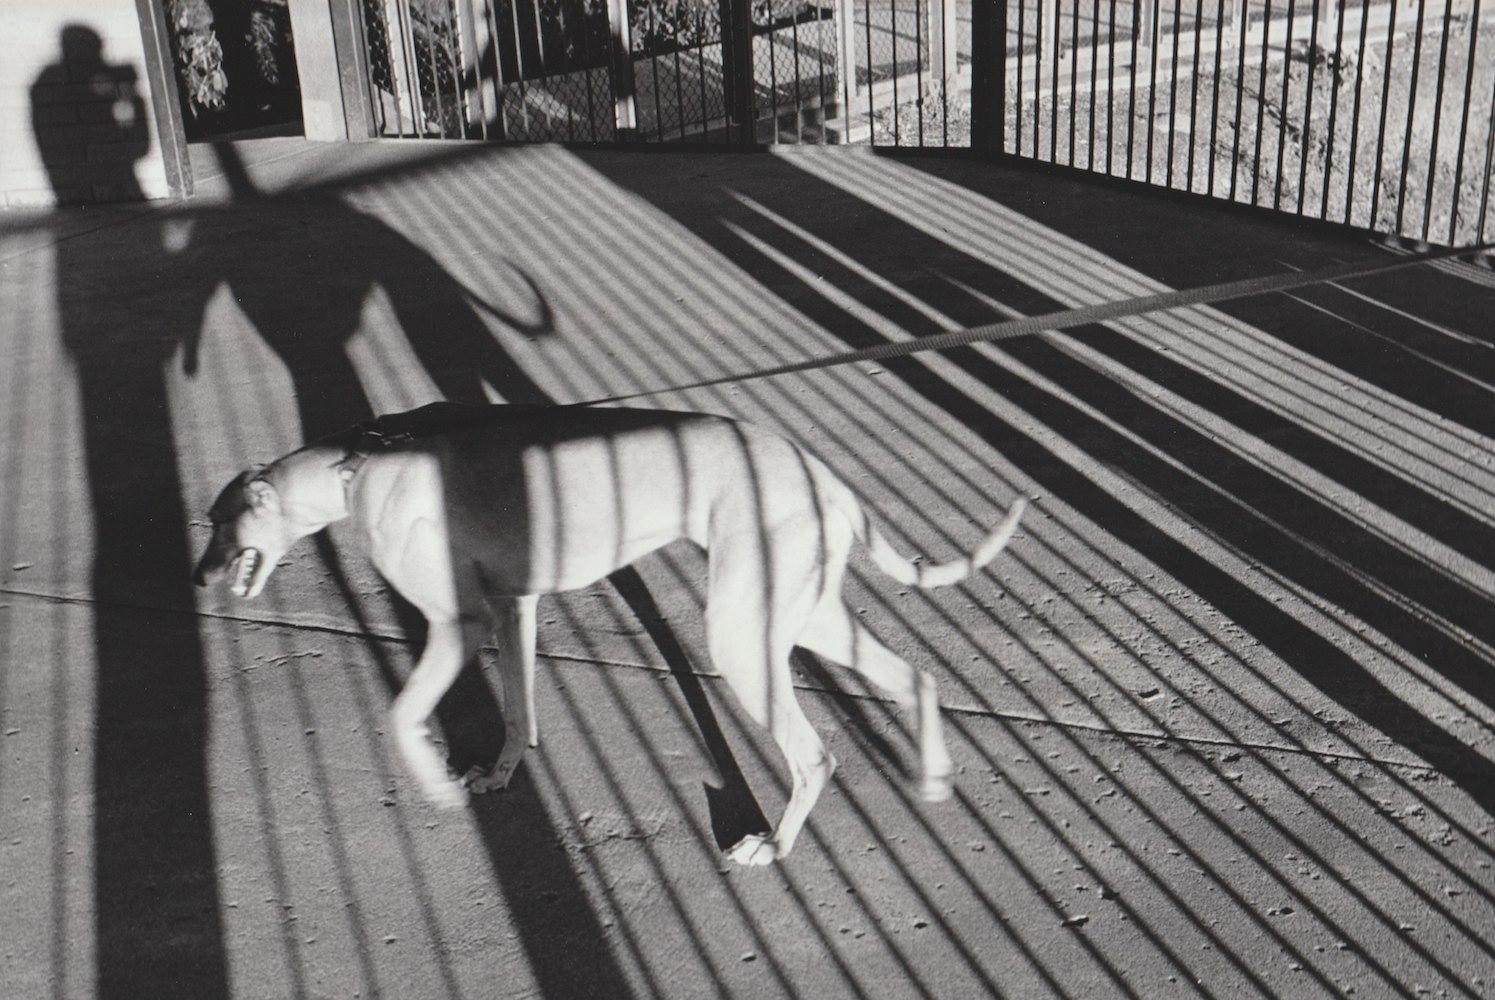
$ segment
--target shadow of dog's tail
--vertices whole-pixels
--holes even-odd
[[[875,564],[898,582],[925,588],[937,587],[961,582],[987,565],[1004,549],[1014,533],[1027,505],[1026,499],[1018,497],[1001,523],[967,556],[932,565],[921,565],[900,554],[865,515],[853,519],[857,539],[864,545]]]

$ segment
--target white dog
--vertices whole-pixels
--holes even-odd
[[[392,730],[404,762],[427,796],[440,806],[459,805],[468,793],[505,787],[525,751],[537,741],[533,696],[536,596],[586,586],[675,539],[688,538],[708,552],[707,635],[711,659],[750,716],[771,731],[790,767],[793,789],[775,834],[750,836],[729,851],[738,863],[762,865],[788,853],[835,764],[794,698],[789,656],[795,644],[852,668],[915,714],[923,797],[934,802],[950,795],[952,766],[942,736],[935,681],[886,649],[847,609],[839,593],[853,539],[864,544],[875,564],[901,582],[926,587],[962,581],[996,556],[1017,528],[1022,499],[966,559],[920,567],[897,553],[869,521],[851,490],[823,463],[780,436],[716,415],[647,410],[435,404],[383,418],[299,449],[264,468],[244,472],[226,487],[210,510],[215,533],[194,574],[199,586],[226,571],[235,595],[258,596],[277,562],[294,541],[351,516],[378,571],[430,621],[427,647],[391,710]],[[507,738],[495,766],[454,781],[427,735],[425,721],[481,642],[497,632]]]

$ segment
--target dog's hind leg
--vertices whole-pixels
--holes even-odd
[[[920,795],[927,801],[942,801],[951,795],[953,767],[943,736],[937,686],[933,677],[915,668],[886,647],[851,613],[837,591],[828,591],[816,608],[797,643],[803,647],[855,671],[914,715],[917,727],[917,740],[921,763]]]
[[[537,596],[523,596],[516,598],[497,598],[492,601],[497,625],[498,668],[502,684],[502,707],[505,726],[505,742],[496,763],[486,771],[477,765],[469,772],[465,779],[471,791],[478,794],[505,788],[522,759],[525,749],[538,744],[538,727],[534,701]]]
[[[748,865],[766,864],[789,854],[812,808],[837,765],[796,701],[789,661],[794,635],[802,628],[817,595],[808,583],[815,577],[808,561],[817,557],[814,546],[774,544],[770,538],[762,543],[773,548],[766,556],[746,549],[751,543],[740,536],[724,545],[714,543],[708,554],[711,564],[707,614],[708,643],[712,660],[747,714],[770,732],[786,758],[791,778],[790,797],[773,835],[750,834],[727,852],[736,863]]]

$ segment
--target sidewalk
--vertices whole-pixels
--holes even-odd
[[[391,753],[382,716],[419,646],[346,530],[296,548],[256,604],[189,587],[213,496],[234,472],[364,416],[442,398],[576,401],[1025,314],[1382,254],[1364,242],[964,160],[814,147],[754,155],[262,140],[224,166],[199,148],[199,198],[188,206],[0,220],[0,982],[13,997],[979,997],[1495,996],[1495,737],[1495,505],[1489,272],[1450,266],[914,359],[658,397],[657,405],[729,413],[779,428],[822,456],[866,496],[900,549],[949,558],[1022,493],[1036,502],[1010,551],[971,586],[913,593],[857,560],[847,597],[890,646],[939,676],[958,775],[955,801],[927,807],[909,793],[909,740],[885,706],[840,672],[799,661],[800,701],[841,765],[792,856],[770,870],[730,868],[719,848],[784,804],[779,754],[724,698],[701,646],[698,555],[672,547],[621,581],[541,603],[540,743],[508,791],[440,815],[419,800]],[[474,674],[441,707],[442,735],[460,766],[497,753],[498,707]]]

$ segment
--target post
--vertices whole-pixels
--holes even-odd
[[[841,88],[840,96],[844,104],[841,115],[849,130],[850,124],[851,106],[859,91],[856,75],[856,42],[854,0],[835,0],[837,78]]]
[[[737,137],[740,142],[751,145],[756,139],[753,115],[753,26],[751,12],[751,0],[719,0],[722,30],[724,93],[728,121],[737,126]]]
[[[628,0],[608,0],[608,12],[611,40],[611,69],[613,80],[615,126],[618,140],[632,139],[637,129],[637,119]]]
[[[972,0],[972,82],[971,86],[972,148],[990,152],[1004,152],[1005,146],[1007,23],[1007,0]]]
[[[183,118],[179,101],[174,65],[170,51],[164,8],[147,0],[136,0],[137,15],[141,26],[145,70],[165,178],[169,193],[178,198],[189,197],[193,192],[194,180],[186,143]],[[0,204],[5,199],[0,192]]]
[[[472,0],[456,0],[459,59],[461,78],[458,82],[464,105],[462,116],[465,138],[479,133],[485,137],[487,113],[483,99],[483,85],[480,68],[480,56],[486,45],[486,20],[483,21],[483,32],[480,36]]]
[[[928,34],[930,41],[930,69],[934,85],[939,89],[941,102],[947,102],[957,74],[957,55],[956,0],[927,0]]]
[[[308,140],[338,141],[348,139],[340,67],[333,29],[333,9],[328,0],[290,0],[289,10],[301,99],[304,134]]]

